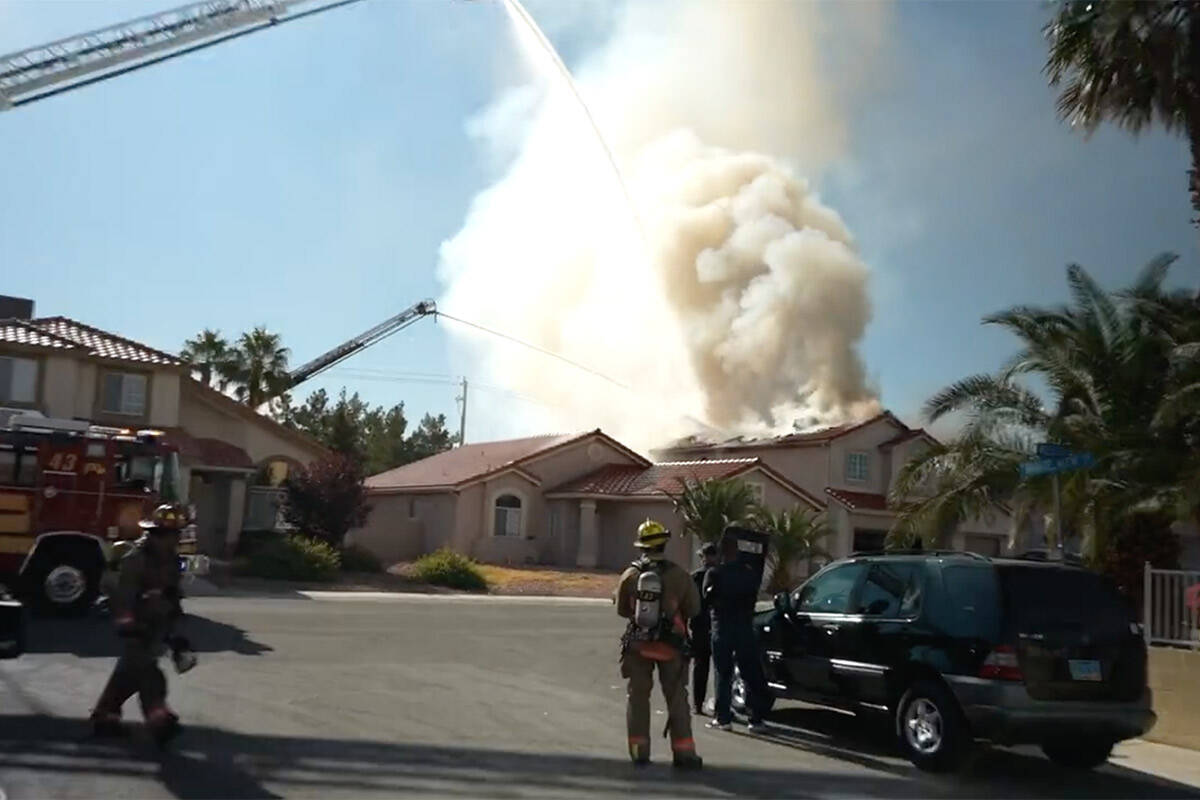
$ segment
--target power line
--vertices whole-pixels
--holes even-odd
[[[547,356],[552,357],[628,391],[633,391],[632,387],[605,374],[550,350],[541,347],[515,337],[457,317],[440,310],[435,312],[436,315],[512,342],[533,350]]]

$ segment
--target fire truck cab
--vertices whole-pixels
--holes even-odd
[[[7,428],[0,428],[0,581],[37,610],[60,614],[83,614],[94,604],[118,543],[136,540],[141,534],[138,522],[149,515],[158,503],[182,498],[178,452],[161,431],[113,428],[93,425],[83,421],[46,418],[32,413],[11,416]],[[195,556],[195,525],[181,534],[181,569],[202,572],[205,559]]]

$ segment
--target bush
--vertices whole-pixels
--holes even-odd
[[[488,583],[476,564],[470,559],[452,550],[444,548],[431,554],[425,555],[416,561],[413,568],[413,576],[422,582],[451,588],[474,591],[485,591],[488,587]]]
[[[304,581],[329,581],[335,578],[340,568],[340,555],[334,548],[321,540],[295,535],[276,538],[267,542],[250,554],[239,572],[246,575],[270,579]]]
[[[341,570],[348,572],[373,573],[382,572],[384,568],[382,562],[372,553],[364,548],[353,545],[343,548],[341,555]]]

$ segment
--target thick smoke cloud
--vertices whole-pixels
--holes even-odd
[[[634,4],[623,8],[610,41],[579,70],[576,82],[626,179],[622,189],[583,112],[527,30],[514,29],[537,73],[528,86],[506,91],[467,128],[506,169],[499,180],[476,197],[461,230],[443,246],[440,275],[448,287],[440,302],[450,312],[563,354],[618,380],[625,389],[498,339],[456,330],[462,344],[489,373],[487,378],[554,408],[523,422],[542,430],[601,427],[643,449],[706,425],[711,434],[758,434],[859,417],[877,406],[856,348],[870,319],[868,272],[840,215],[823,204],[797,170],[813,171],[842,155],[847,133],[841,99],[869,72],[864,58],[830,78],[819,41],[837,13],[842,33],[866,47],[879,43],[886,7],[851,3],[842,6],[764,2]]]

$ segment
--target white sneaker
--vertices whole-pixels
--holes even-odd
[[[769,730],[768,726],[764,721],[748,722],[747,728],[747,732],[751,734],[766,734]]]
[[[715,719],[712,719],[706,725],[706,727],[713,730],[728,731],[732,731],[732,724],[728,722],[723,723]]]

